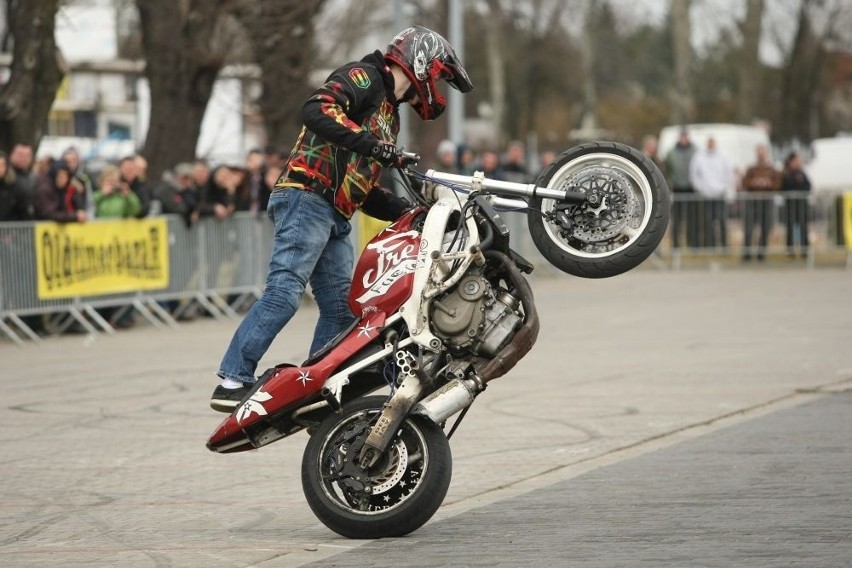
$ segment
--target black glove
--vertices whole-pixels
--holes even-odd
[[[399,158],[396,147],[393,143],[377,139],[370,152],[370,156],[377,161],[383,166],[387,167],[397,165]]]

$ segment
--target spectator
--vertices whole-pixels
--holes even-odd
[[[681,244],[681,231],[685,232],[686,245],[691,248],[697,247],[699,242],[698,233],[700,225],[698,221],[698,205],[695,198],[695,192],[690,177],[690,165],[697,150],[690,140],[687,130],[682,130],[677,143],[665,158],[664,170],[670,187],[673,193],[672,224],[672,245],[676,250]]]
[[[26,221],[32,219],[32,195],[31,186],[27,173],[23,180],[19,178],[8,156],[0,151],[0,221]],[[35,281],[35,267],[30,260],[32,253],[32,240],[29,234],[22,231],[10,231],[0,236],[0,265],[4,271],[14,274],[24,282]],[[20,318],[26,326],[36,333],[44,332],[43,315],[25,315]]]
[[[506,180],[500,168],[499,155],[493,151],[487,150],[482,153],[478,167],[475,169],[478,171],[483,171],[486,178],[498,180]]]
[[[33,165],[31,173],[33,181],[33,190],[36,182],[41,176],[47,175],[55,161],[52,156],[43,156],[43,157],[36,159]]]
[[[82,169],[78,151],[74,147],[70,147],[62,153],[61,158],[69,167],[71,174],[71,183],[75,184],[78,188],[81,191],[86,195],[87,201],[92,198],[93,190],[93,185],[89,177]]]
[[[658,141],[656,137],[652,135],[646,135],[642,141],[642,152],[647,157],[662,171],[663,169],[663,165],[660,160],[658,154]]]
[[[200,199],[202,195],[206,194],[209,190],[210,176],[210,168],[206,160],[198,158],[193,163],[193,185],[196,192],[196,196]]]
[[[229,218],[236,210],[249,210],[248,192],[245,188],[245,170],[235,166],[224,165],[216,168],[212,171],[206,192],[201,197],[200,212],[202,216],[214,216],[217,220],[222,221]]]
[[[701,205],[704,210],[698,212],[704,224],[704,247],[710,247],[721,246],[724,250],[727,246],[727,223],[725,197],[734,188],[734,172],[732,163],[717,147],[716,140],[711,136],[704,151],[698,152],[691,161],[689,170],[691,183],[694,187],[697,194],[703,198]]]
[[[261,213],[266,211],[271,191],[271,186],[266,183],[266,172],[267,166],[265,160],[264,153],[259,149],[253,149],[248,154],[246,160],[246,170],[244,183],[247,185],[248,197],[248,210],[255,213]]]
[[[457,173],[464,175],[471,175],[474,173],[475,169],[476,156],[472,148],[465,144],[460,144],[457,148],[457,156],[456,160],[457,168]]]
[[[794,152],[789,155],[785,161],[781,184],[781,190],[785,195],[784,218],[786,229],[786,241],[788,257],[795,258],[794,243],[798,231],[798,240],[801,256],[806,258],[809,246],[809,208],[807,196],[802,194],[811,190],[811,182],[803,170],[800,156]]]
[[[748,168],[743,178],[742,184],[744,191],[750,194],[745,197],[744,206],[744,237],[743,260],[747,261],[751,260],[752,248],[751,244],[755,225],[760,228],[758,246],[756,257],[760,261],[764,261],[773,212],[773,203],[770,193],[778,191],[781,186],[781,175],[774,167],[769,159],[768,148],[764,145],[759,145],[756,151],[756,164]]]
[[[519,141],[512,141],[508,144],[504,162],[501,165],[500,169],[505,180],[520,183],[529,183],[529,174],[525,160],[525,147],[523,143]]]
[[[33,174],[34,156],[32,146],[27,144],[19,143],[14,145],[9,156],[9,162],[15,174],[17,182],[28,195],[31,195],[35,185],[35,175]]]
[[[147,176],[148,166],[148,162],[146,158],[139,154],[135,154],[133,158],[137,171],[137,175],[142,184],[147,184],[148,181]]]
[[[166,179],[156,188],[154,196],[161,204],[163,214],[180,214],[188,228],[199,220],[199,199],[195,183],[195,165],[188,163],[181,163],[174,167],[172,179]]]
[[[287,155],[282,155],[282,153],[277,146],[269,145],[264,148],[264,161],[268,169],[269,168],[278,168],[279,170],[283,168],[286,160]],[[269,187],[273,187],[274,183],[269,186]]]
[[[436,168],[443,172],[456,173],[458,169],[457,166],[456,156],[457,149],[456,145],[453,141],[446,139],[440,142],[437,148],[436,155],[438,163]]]
[[[84,193],[80,192],[75,185],[71,183],[71,174],[70,169],[66,163],[60,160],[53,163],[48,173],[42,176],[37,180],[33,197],[34,217],[39,220],[47,220],[59,222],[86,222],[88,218]]]
[[[95,214],[96,218],[136,218],[141,208],[141,203],[138,197],[126,182],[121,181],[118,169],[109,165],[102,170],[99,176],[99,188],[94,194]]]
[[[151,209],[151,191],[145,183],[143,168],[147,167],[147,161],[140,156],[126,156],[119,161],[119,169],[121,182],[126,183],[137,196],[141,204],[141,208],[135,217],[140,218],[147,216]]]
[[[557,153],[551,150],[547,150],[542,152],[540,156],[540,164],[541,170],[543,170],[555,161],[557,157]]]
[[[31,213],[30,196],[26,189],[24,184],[18,182],[15,170],[10,164],[8,156],[0,151],[0,221],[23,221],[31,219]]]
[[[437,167],[442,171],[453,173],[457,173],[457,147],[455,143],[448,139],[444,139],[438,145],[436,153],[436,157],[438,162]]]

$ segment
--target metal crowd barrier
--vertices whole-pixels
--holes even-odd
[[[27,340],[42,342],[32,327],[40,322],[51,332],[62,332],[74,326],[90,334],[116,333],[105,313],[114,321],[133,310],[156,327],[176,327],[179,320],[201,309],[216,318],[236,317],[239,311],[260,296],[264,285],[273,236],[273,226],[265,214],[238,213],[224,221],[208,218],[188,227],[181,217],[166,215],[169,255],[169,280],[166,289],[59,299],[39,299],[36,285],[35,222],[0,222],[0,334],[21,345]],[[844,245],[852,235],[843,235],[840,199],[832,196],[792,193],[738,194],[733,199],[709,200],[693,194],[674,194],[669,232],[648,265],[660,269],[679,269],[687,262],[710,264],[727,261],[759,260],[768,257],[783,259],[791,250],[799,260],[804,253],[806,266],[812,269],[821,257],[852,268],[852,250]],[[503,213],[513,235],[513,247],[540,267],[548,266],[531,242],[524,213]],[[359,225],[370,226],[356,214],[352,239],[357,251],[367,235],[359,235]]]
[[[115,333],[115,326],[103,315],[108,312],[113,321],[120,321],[127,312],[135,311],[156,327],[176,327],[178,320],[199,308],[216,318],[235,317],[239,309],[260,296],[263,287],[273,235],[272,224],[265,215],[238,213],[225,220],[204,219],[192,226],[187,226],[181,217],[166,215],[169,253],[169,285],[163,290],[84,296],[55,300],[39,298],[37,291],[37,273],[34,222],[0,222],[0,334],[21,345],[28,339],[40,344],[41,338],[32,327],[41,327],[47,331],[61,333],[74,326],[89,334]]]
[[[758,262],[770,260],[805,260],[807,268],[813,268],[818,264],[852,266],[852,250],[845,244],[852,241],[852,235],[844,235],[841,199],[838,195],[817,195],[807,192],[741,192],[732,197],[709,199],[693,193],[673,193],[671,220],[667,235],[660,247],[658,256],[670,262],[670,268],[679,269],[686,258],[693,263],[728,261],[747,262]]]

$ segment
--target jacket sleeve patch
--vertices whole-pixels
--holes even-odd
[[[367,89],[371,85],[371,81],[368,74],[364,69],[359,67],[355,67],[350,70],[348,74],[350,78],[357,87],[363,89]]]

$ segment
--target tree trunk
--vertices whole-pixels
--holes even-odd
[[[674,88],[672,94],[671,119],[674,124],[685,124],[691,121],[694,106],[690,78],[690,70],[692,63],[690,12],[690,0],[671,0],[671,7],[674,71]]]
[[[590,0],[586,9],[585,23],[580,45],[581,61],[583,72],[583,109],[579,127],[584,136],[588,136],[597,130],[597,95],[595,57],[595,42],[594,15],[597,8],[597,0]]]
[[[764,0],[748,0],[746,16],[741,26],[742,44],[742,53],[739,66],[739,89],[737,105],[737,118],[740,123],[745,124],[752,122],[755,117],[755,96],[758,88],[761,84],[759,49],[761,33],[761,25],[764,8]]]
[[[9,0],[9,30],[14,39],[14,45],[10,79],[0,92],[0,149],[8,152],[15,143],[31,144],[36,150],[43,133],[48,114],[65,73],[64,62],[55,42],[54,27],[59,0]]]
[[[171,0],[137,0],[143,34],[143,48],[146,60],[146,72],[151,94],[151,112],[148,132],[143,153],[149,162],[149,179],[158,180],[163,172],[177,163],[194,159],[202,121],[217,75],[224,64],[227,47],[220,34],[218,24],[230,3],[223,0],[190,0],[186,2]]]
[[[815,35],[812,25],[809,2],[805,0],[800,9],[798,27],[787,63],[783,69],[781,109],[778,132],[780,137],[785,140],[800,139],[808,141],[814,137],[812,118],[824,54]]]
[[[312,89],[308,78],[314,62],[314,21],[326,0],[307,2],[303,0],[268,0],[263,2],[254,2],[242,12],[240,19],[248,32],[254,53],[254,59],[261,68],[262,93],[259,102],[267,133],[267,144],[283,150],[290,148],[301,126],[301,108]]]

